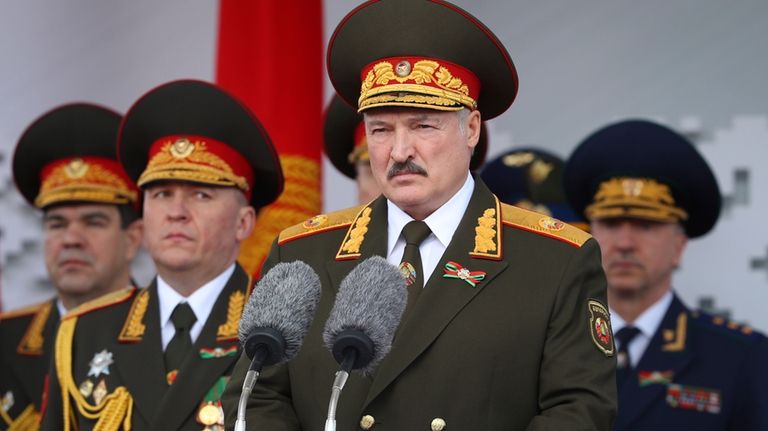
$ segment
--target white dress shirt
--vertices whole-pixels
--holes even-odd
[[[162,346],[164,351],[175,333],[175,328],[170,318],[173,311],[179,303],[186,302],[190,305],[197,319],[190,330],[191,341],[194,343],[200,334],[209,315],[220,293],[235,270],[234,263],[223,272],[187,297],[182,296],[158,275],[157,280],[158,297],[159,303]]]
[[[419,250],[422,263],[423,279],[425,284],[435,269],[452,238],[465,212],[471,198],[475,183],[472,177],[468,172],[466,181],[459,191],[447,202],[435,211],[424,220],[432,232],[420,245]],[[387,201],[388,207],[388,243],[387,261],[396,266],[399,266],[405,247],[405,240],[402,234],[402,229],[406,224],[414,219],[403,211],[390,201]]]
[[[611,323],[614,334],[626,326],[631,325],[639,329],[640,333],[632,339],[628,346],[628,350],[631,366],[636,367],[654,335],[658,329],[673,299],[672,291],[670,290],[645,311],[633,322],[627,322],[623,319],[612,309],[610,311],[611,315]]]

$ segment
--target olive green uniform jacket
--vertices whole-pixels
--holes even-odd
[[[33,430],[38,428],[40,411],[45,378],[48,373],[55,333],[60,318],[55,298],[45,302],[5,313],[0,316],[0,430]]]
[[[52,371],[48,405],[43,417],[42,430],[93,430],[98,421],[104,421],[106,430],[122,429],[127,426],[133,430],[202,430],[205,426],[197,420],[202,408],[210,405],[218,412],[220,397],[239,353],[237,330],[241,313],[250,290],[250,279],[239,265],[219,295],[191,353],[183,363],[171,385],[164,365],[156,281],[146,289],[130,288],[87,303],[67,314],[63,320],[57,335],[57,352]],[[107,390],[99,389],[100,384]]]
[[[337,417],[338,430],[370,429],[399,431],[439,429],[442,421],[446,430],[610,430],[616,410],[615,360],[605,301],[606,285],[597,243],[586,233],[549,217],[500,203],[478,179],[470,201],[453,238],[406,320],[402,322],[391,351],[371,377],[352,375],[341,395]],[[367,206],[316,217],[281,233],[266,262],[263,273],[278,262],[305,261],[319,274],[323,289],[317,313],[298,356],[287,365],[265,368],[248,402],[247,417],[248,430],[323,430],[334,374],[339,367],[323,344],[321,335],[341,280],[361,261],[372,255],[385,255],[387,243],[387,202],[381,197]],[[223,399],[228,428],[234,425],[238,399],[249,360],[240,358]],[[444,277],[443,265],[452,260],[468,270],[486,273],[476,287],[461,279]],[[593,331],[596,320],[602,325],[602,332]]]

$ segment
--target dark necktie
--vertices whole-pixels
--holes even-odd
[[[630,342],[641,332],[638,328],[631,326],[625,326],[614,335],[619,344],[617,359],[617,375],[616,377],[618,389],[620,390],[633,372],[633,369],[630,356],[628,349]]]
[[[178,370],[186,357],[192,349],[192,342],[190,333],[190,329],[197,319],[190,305],[185,302],[177,305],[173,311],[170,318],[175,328],[175,334],[167,346],[164,355],[166,371],[170,372],[174,370]]]
[[[431,231],[425,222],[415,220],[406,224],[403,229],[402,233],[405,239],[406,243],[399,268],[401,273],[406,280],[406,284],[408,287],[408,300],[404,317],[406,316],[414,304],[424,285],[424,277],[422,264],[419,249],[419,245],[430,235]]]

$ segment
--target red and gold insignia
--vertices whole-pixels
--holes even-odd
[[[170,387],[175,381],[178,373],[178,370],[172,370],[168,372],[167,371],[166,378],[167,383]]]
[[[610,318],[607,309],[603,304],[596,300],[588,300],[588,309],[590,317],[590,333],[593,341],[600,351],[609,357],[614,355],[615,351],[615,347],[612,333],[610,325]]]
[[[238,348],[236,344],[230,347],[225,349],[221,347],[209,348],[201,348],[199,351],[199,355],[201,359],[212,359],[216,358],[236,356],[238,353]]]
[[[557,219],[550,217],[544,217],[540,219],[538,223],[541,227],[550,231],[559,231],[565,229],[565,223]]]
[[[328,219],[327,215],[317,215],[307,220],[303,223],[303,227],[307,229],[312,229],[320,227],[327,223]]]
[[[674,375],[673,371],[670,370],[666,371],[648,371],[640,370],[638,373],[638,382],[641,387],[650,385],[655,384],[660,384],[667,385],[671,383]]]
[[[720,391],[715,389],[700,388],[696,387],[677,384],[670,384],[667,389],[667,393],[666,398],[667,404],[674,408],[704,412],[715,414],[719,414],[721,410],[722,400]]]
[[[451,261],[445,264],[443,278],[456,278],[464,281],[472,287],[476,287],[478,283],[484,279],[486,273],[482,271],[471,271],[458,263]]]
[[[415,282],[417,275],[416,271],[414,267],[411,263],[407,262],[400,262],[399,269],[401,274],[405,280],[407,286],[409,286]]]

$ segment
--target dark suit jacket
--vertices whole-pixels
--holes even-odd
[[[0,420],[0,430],[4,430],[17,420],[22,413],[31,406],[37,416],[40,410],[45,378],[48,372],[55,333],[60,317],[55,299],[0,315],[0,399],[12,401],[10,407]]]
[[[100,380],[104,380],[109,393],[115,393],[119,387],[126,388],[133,402],[131,422],[133,430],[200,430],[205,427],[195,419],[206,398],[222,377],[228,378],[239,353],[236,332],[243,306],[250,291],[250,279],[239,265],[220,294],[193,348],[193,352],[182,365],[173,384],[168,384],[163,358],[156,282],[146,289],[134,289],[116,294],[98,303],[90,302],[68,314],[63,321],[58,336],[61,340],[70,318],[76,318],[76,324],[71,343],[71,369],[68,376],[56,372],[66,358],[57,356],[52,373],[48,406],[44,415],[43,430],[64,430],[62,384],[71,383],[78,387],[88,380],[94,385],[85,399],[90,405],[96,405],[93,393]],[[110,365],[108,375],[89,376],[92,361],[96,354],[105,350],[112,355],[114,363]],[[81,415],[72,396],[68,407],[74,414],[77,430],[91,430],[96,422]],[[217,347],[221,353],[233,348],[228,354],[217,357],[211,354]],[[220,337],[223,325],[229,327],[226,338]],[[137,324],[144,325],[140,335],[135,331]]]
[[[768,430],[768,393],[766,340],[763,335],[720,318],[689,311],[676,296],[633,373],[619,394],[619,413],[615,426],[615,430],[745,430]]]
[[[402,323],[391,351],[370,378],[353,374],[342,393],[337,416],[338,430],[358,429],[363,414],[372,416],[376,430],[426,430],[436,417],[444,420],[449,430],[609,430],[615,413],[615,359],[601,351],[591,337],[588,301],[593,298],[605,304],[606,286],[596,242],[584,233],[564,224],[546,224],[552,218],[501,204],[478,179],[472,197],[453,238],[406,320]],[[323,289],[318,311],[299,355],[287,365],[265,369],[248,403],[248,429],[281,430],[323,430],[333,378],[338,366],[322,343],[321,334],[339,284],[345,275],[366,257],[385,254],[387,238],[386,200],[382,197],[371,204],[369,212],[362,207],[318,217],[282,233],[262,271],[266,271],[278,262],[304,260],[320,275]],[[248,364],[247,358],[239,360],[223,399],[228,427],[234,424],[239,394]],[[474,288],[461,279],[443,278],[443,264],[454,260],[471,271],[485,271],[485,278]],[[477,252],[474,247],[481,217],[492,230],[495,248]],[[346,239],[365,231],[359,252],[340,250]]]

